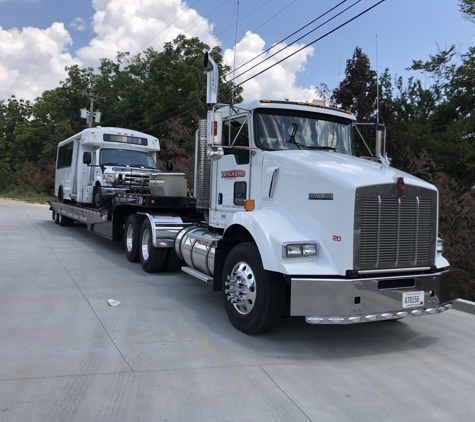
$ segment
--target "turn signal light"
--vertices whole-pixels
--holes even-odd
[[[252,199],[248,199],[244,201],[244,208],[246,211],[250,211],[255,209],[255,201]]]

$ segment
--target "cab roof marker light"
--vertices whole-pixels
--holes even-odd
[[[323,104],[318,104],[318,107],[322,108],[326,108],[327,107]]]
[[[262,98],[261,103],[269,103],[272,101],[268,99],[263,99]]]

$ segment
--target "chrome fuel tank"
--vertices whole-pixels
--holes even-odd
[[[210,276],[214,276],[214,266],[216,246],[218,241],[222,238],[222,236],[211,232],[203,228],[192,226],[184,229],[179,232],[175,241],[175,250],[180,259],[184,260],[188,266]]]

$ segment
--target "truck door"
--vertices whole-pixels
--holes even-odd
[[[249,198],[250,164],[251,156],[249,146],[249,119],[247,115],[242,115],[223,121],[223,145],[224,155],[219,161],[215,162],[214,180],[216,180],[216,190],[212,189],[213,194],[212,201],[212,208],[219,212],[214,215],[222,220],[225,226],[226,213],[233,212],[242,211],[244,206],[244,200]]]

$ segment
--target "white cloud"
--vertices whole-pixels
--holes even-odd
[[[236,83],[240,83],[272,65],[275,66],[244,84],[244,98],[246,102],[264,98],[275,99],[282,99],[287,98],[291,100],[311,101],[315,96],[314,92],[315,87],[304,88],[296,86],[296,74],[303,70],[308,57],[313,55],[313,48],[309,47],[297,53],[281,63],[275,64],[304,46],[296,44],[288,47],[280,52],[279,51],[287,45],[278,43],[268,52],[263,54],[256,59],[247,64],[252,59],[265,51],[265,42],[260,36],[249,31],[237,45],[236,52]],[[226,49],[224,53],[224,62],[233,68],[234,61],[234,49]],[[265,59],[267,59],[263,64],[255,66]],[[228,80],[232,78],[232,74],[228,76]]]
[[[99,66],[101,58],[115,59],[118,51],[134,53],[151,46],[160,52],[164,43],[173,40],[178,34],[185,33],[188,37],[195,36],[212,46],[221,44],[213,35],[213,26],[186,3],[179,0],[91,0],[95,11],[92,21],[92,29],[96,35],[87,46],[76,51],[74,56],[68,50],[72,44],[71,36],[62,23],[54,23],[47,29],[28,28],[3,30],[0,26],[0,99],[7,99],[13,94],[20,98],[32,100],[41,95],[44,90],[56,88],[67,75],[63,67],[77,64],[82,67],[90,66],[95,68]],[[244,85],[244,94],[246,101],[265,97],[279,99],[288,98],[292,100],[312,100],[315,96],[313,87],[304,88],[296,86],[296,74],[304,70],[304,66],[314,50],[310,47],[300,52]],[[240,66],[264,51],[266,42],[258,35],[250,32],[237,44],[236,66]],[[271,58],[262,65],[242,76],[238,81],[244,80],[299,49],[302,45],[293,45]],[[71,28],[82,31],[87,22],[78,18],[69,24]],[[233,50],[227,49],[224,54],[224,61],[232,67],[234,58]],[[264,58],[269,57],[269,52],[237,71],[237,75],[253,66]],[[271,55],[285,45],[281,44],[270,51]]]
[[[83,31],[86,29],[86,25],[85,20],[79,17],[70,22],[69,26],[78,31]]]
[[[0,99],[6,99],[13,95],[20,99],[32,100],[41,95],[45,90],[54,88],[65,75],[64,67],[73,65],[80,62],[69,54],[67,48],[72,42],[71,38],[63,23],[53,23],[49,28],[42,30],[30,27],[24,28],[21,31],[15,28],[4,30],[0,26]]]
[[[213,46],[218,43],[212,36],[213,27],[194,10],[180,0],[93,0],[92,4],[96,11],[93,18],[93,29],[97,36],[91,41],[89,45],[77,51],[77,55],[87,66],[96,66],[101,58],[115,59],[117,52],[129,52],[133,54],[143,49],[150,47],[160,51],[164,43],[173,40],[177,35],[184,33],[188,36],[195,36],[206,42],[211,38]]]

